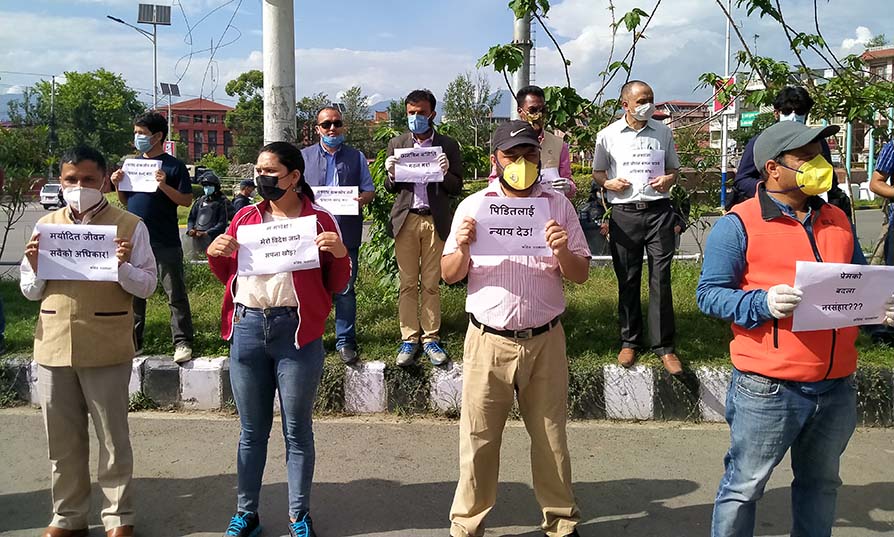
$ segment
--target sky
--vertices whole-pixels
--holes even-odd
[[[511,41],[513,17],[506,0],[454,0],[416,4],[402,0],[343,0],[336,2],[295,1],[296,88],[298,97],[323,92],[334,98],[353,85],[360,85],[372,102],[401,98],[412,89],[427,87],[440,98],[450,81],[462,72],[474,71],[477,59],[493,45]],[[105,18],[108,14],[136,24],[138,0],[0,0],[0,94],[18,92],[48,75],[102,68],[121,74],[147,104],[152,100],[152,47],[150,41],[132,29]],[[183,99],[201,96],[231,105],[236,101],[224,93],[225,83],[250,69],[262,69],[262,0],[154,0],[172,7],[173,25],[158,29],[158,82],[179,82]],[[662,0],[636,51],[632,77],[650,82],[658,100],[705,100],[710,92],[697,88],[701,72],[722,72],[725,20],[716,0]],[[595,94],[612,45],[608,0],[552,0],[546,23],[571,63],[571,82],[585,97]],[[838,54],[859,53],[870,36],[887,31],[894,38],[894,10],[889,8],[890,0],[781,0],[785,15],[795,29],[813,31],[813,1],[819,2],[819,21],[826,40]],[[761,54],[791,60],[783,32],[775,21],[733,10],[747,44]],[[534,82],[541,86],[565,84],[561,60],[545,32],[536,26],[536,62]],[[614,0],[618,17],[636,6],[650,12],[657,0]],[[627,53],[632,36],[624,31],[617,33],[614,60]],[[493,90],[506,88],[502,77],[487,68]],[[620,81],[608,85],[608,96],[616,96]],[[816,57],[807,56],[812,68],[825,66]],[[733,53],[741,48],[733,35]]]

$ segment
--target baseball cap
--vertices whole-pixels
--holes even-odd
[[[766,162],[774,159],[785,152],[797,149],[835,134],[840,130],[839,126],[831,125],[824,127],[811,128],[798,122],[790,121],[781,121],[767,128],[758,136],[753,149],[755,167],[760,171],[764,170]]]
[[[203,185],[208,184],[220,185],[220,180],[216,174],[212,170],[208,170],[203,172],[199,178],[199,182]]]
[[[239,186],[240,189],[248,187],[255,187],[255,183],[253,179],[244,179],[240,181]]]
[[[498,150],[504,151],[519,145],[540,145],[539,138],[536,132],[531,125],[527,122],[519,120],[513,120],[501,124],[497,127],[492,136],[491,141],[492,152]]]

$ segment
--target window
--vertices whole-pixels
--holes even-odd
[[[189,140],[188,131],[184,129],[183,130],[179,130],[179,141],[181,142],[188,143]]]
[[[208,131],[207,135],[208,135],[208,146],[207,152],[217,154],[217,131]]]
[[[209,123],[218,123],[219,121],[219,116],[215,115],[207,115],[205,120]]]
[[[228,157],[233,144],[231,131],[224,131],[223,136],[223,147],[224,155]]]
[[[201,123],[203,122],[203,118],[202,114],[195,114],[193,117],[193,122],[196,123]]]
[[[197,160],[201,158],[206,152],[204,148],[204,133],[198,130],[193,132],[194,152],[194,158]]]
[[[191,119],[189,115],[184,115],[182,114],[177,116],[177,122],[180,123],[189,123]]]

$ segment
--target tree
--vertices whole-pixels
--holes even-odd
[[[375,154],[379,149],[374,142],[371,129],[369,96],[364,95],[360,86],[353,86],[342,94],[341,103],[344,107],[342,115],[347,128],[346,137],[346,142],[359,149],[367,155]]]
[[[296,127],[303,145],[307,146],[318,142],[319,138],[314,127],[316,123],[317,114],[322,107],[332,105],[331,101],[326,93],[320,92],[313,95],[301,98],[296,104]]]
[[[866,44],[866,48],[879,47],[888,45],[889,41],[884,33],[872,37]]]
[[[238,96],[239,100],[233,110],[228,112],[225,119],[226,126],[234,134],[234,145],[230,154],[236,163],[254,162],[264,141],[263,114],[263,73],[259,70],[251,70],[228,82],[225,88],[226,93],[232,97]]]
[[[110,162],[116,162],[121,156],[132,152],[133,128],[133,119],[146,110],[146,106],[138,100],[136,91],[128,87],[122,76],[103,69],[84,73],[70,72],[64,73],[64,82],[56,84],[55,97],[55,112],[59,147],[66,148],[81,144],[88,144],[101,151]],[[43,80],[34,85],[38,95],[37,114],[40,124],[46,125],[50,123],[52,94],[53,90],[51,82]],[[22,113],[27,120],[28,111],[24,110]]]
[[[17,126],[32,126],[40,124],[41,120],[39,105],[40,94],[32,88],[26,87],[23,91],[22,95],[20,99],[13,100],[7,103],[8,113],[10,122]]]
[[[392,100],[389,103],[387,111],[388,111],[390,123],[390,127],[400,132],[406,130],[407,126],[406,104],[402,101]]]
[[[443,122],[450,125],[453,134],[462,145],[479,146],[488,140],[493,127],[490,119],[493,114],[493,109],[500,101],[499,94],[491,95],[490,83],[480,71],[473,76],[471,72],[466,72],[456,76],[448,85],[445,92],[443,102]]]
[[[33,177],[42,171],[44,166],[48,164],[46,154],[48,132],[46,127],[0,128],[0,210],[6,218],[2,225],[0,241],[0,258],[4,252],[9,233],[23,216],[34,181]]]
[[[220,178],[227,176],[230,163],[226,156],[220,155],[209,152],[194,163],[198,166],[203,166],[212,171]]]

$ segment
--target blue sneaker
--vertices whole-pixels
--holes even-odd
[[[296,521],[289,524],[289,537],[317,537],[312,526],[312,521],[309,514],[306,513]]]
[[[254,512],[239,512],[233,516],[223,537],[256,537],[260,535],[262,529],[260,523],[258,514]]]
[[[415,362],[415,358],[419,349],[418,343],[405,341],[401,345],[399,349],[396,361],[397,365],[404,367],[411,365]]]
[[[449,357],[445,349],[440,344],[438,341],[431,341],[424,344],[423,350],[428,357],[433,366],[441,366],[445,364],[449,361]]]

